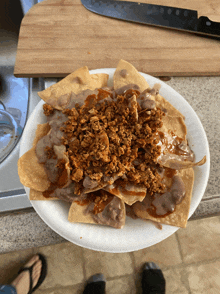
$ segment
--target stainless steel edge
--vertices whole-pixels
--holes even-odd
[[[9,212],[23,209],[32,207],[31,203],[28,198],[26,194],[24,189],[20,189],[18,190],[14,190],[1,193],[0,194],[0,213],[5,212]]]

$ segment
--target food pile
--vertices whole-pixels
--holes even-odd
[[[187,222],[194,179],[193,166],[205,164],[205,157],[198,163],[194,163],[194,154],[188,145],[186,138],[187,131],[184,121],[184,116],[159,94],[159,85],[150,88],[146,81],[131,64],[121,59],[116,69],[114,76],[113,87],[107,87],[108,75],[104,74],[90,75],[87,67],[81,68],[54,85],[37,94],[47,103],[43,105],[43,110],[47,123],[38,125],[32,149],[25,153],[18,161],[18,172],[22,183],[30,189],[30,200],[61,200],[71,203],[68,219],[71,222],[77,222],[107,225],[117,228],[122,228],[125,223],[126,215],[135,219],[140,218],[163,224],[185,227]]]

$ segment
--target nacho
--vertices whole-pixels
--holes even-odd
[[[81,205],[76,202],[72,202],[71,206],[69,210],[68,217],[68,221],[74,223],[81,223],[96,224],[96,222],[93,218],[92,214],[88,213],[86,213],[89,204],[85,205]]]
[[[161,108],[168,116],[175,116],[182,117],[183,119],[185,118],[183,114],[182,115],[180,111],[179,111],[170,103],[163,97],[159,94],[158,93],[155,97],[155,99],[157,107]]]
[[[199,166],[203,165],[206,161],[206,156],[203,157],[199,162],[183,161],[181,160],[180,155],[178,158],[178,155],[176,159],[170,159],[164,160],[163,158],[160,162],[162,166],[172,169],[177,170],[187,169],[191,168],[195,166]]]
[[[127,62],[123,60],[120,60],[117,66],[116,70],[114,74],[113,80],[114,84],[114,89],[116,90],[124,86],[126,86],[130,84],[135,84],[139,86],[141,92],[150,87],[149,86],[149,85],[143,76],[138,72],[134,66]]]
[[[146,187],[144,186],[140,186],[128,184],[125,185],[125,187],[120,186],[120,184],[117,184],[117,180],[116,182],[103,188],[106,191],[116,196],[126,203],[126,204],[131,205],[138,201],[142,202],[146,195]]]
[[[73,202],[69,211],[68,219],[70,222],[91,223],[95,224],[106,225],[120,229],[124,227],[126,214],[125,211],[125,206],[124,202],[117,197],[110,195],[107,191],[100,190],[102,196],[106,197],[104,201],[96,202],[90,201],[88,195],[88,202],[84,200],[85,201],[79,202],[81,201]],[[96,194],[100,197],[100,193]]]
[[[123,60],[120,60],[117,66],[114,76],[114,89],[118,89],[132,84],[138,86],[141,92],[145,91],[146,92],[150,95],[150,99],[154,100],[156,103],[157,107],[161,108],[164,112],[165,111],[168,116],[175,116],[184,118],[180,111],[179,111],[163,97],[158,93],[158,88],[157,83],[155,89],[150,89],[149,85],[146,81],[144,77],[129,63]]]
[[[59,200],[59,198],[53,197],[47,197],[43,196],[43,193],[39,191],[33,190],[35,189],[30,189],[29,198],[29,200],[49,200],[47,201],[54,200]]]
[[[40,193],[34,193],[37,192],[44,192],[48,190],[54,181],[54,177],[59,185],[59,186],[64,187],[71,183],[70,177],[69,158],[65,155],[66,147],[63,145],[58,146],[54,145],[51,151],[55,159],[51,159],[50,165],[50,169],[54,169],[53,170],[52,176],[50,176],[44,166],[45,161],[40,160],[40,155],[42,158],[42,153],[46,153],[49,151],[44,151],[45,147],[37,144],[41,143],[50,132],[50,127],[48,123],[44,124],[39,124],[37,128],[35,137],[32,149],[25,153],[18,161],[18,172],[20,179],[21,183],[25,186],[31,188],[31,193],[35,198],[39,196],[39,199],[44,199]],[[55,172],[56,166],[58,162],[62,163],[63,168],[63,172],[59,174],[59,178]],[[40,151],[36,152],[40,147]],[[56,175],[56,177],[53,176]]]
[[[126,215],[136,218],[146,219],[157,223],[185,227],[187,222],[192,194],[194,178],[193,166],[205,164],[205,157],[195,164],[195,156],[186,139],[187,131],[183,115],[163,97],[159,93],[160,85],[156,83],[152,89],[141,74],[128,62],[120,60],[113,77],[113,88],[107,87],[108,75],[104,74],[98,74],[90,75],[87,67],[82,67],[59,82],[38,94],[47,103],[42,107],[47,118],[47,123],[38,126],[33,144],[33,148],[21,157],[18,162],[19,174],[22,183],[30,188],[30,200],[54,200],[58,199],[71,203],[68,218],[70,222],[90,223],[111,226],[115,228],[123,228]]]
[[[60,110],[64,109],[67,104],[69,103],[70,97],[72,93],[77,94],[81,93],[85,90],[94,90],[102,87],[107,86],[108,74],[98,74],[90,75],[88,68],[86,66],[77,70],[73,73],[69,75],[57,83],[44,90],[45,91],[38,92],[39,97],[50,105],[56,109]]]
[[[39,163],[37,156],[36,157],[35,147],[31,147],[33,148],[31,149],[20,157],[18,161],[18,173],[21,183],[25,186],[35,190],[38,191],[42,192],[48,189],[50,185],[50,182],[47,177],[43,164]]]
[[[159,131],[163,133],[174,133],[175,135],[183,140],[186,140],[187,130],[185,123],[183,118],[179,116],[171,116],[167,115],[162,118],[163,125],[160,129]]]
[[[155,216],[150,214],[150,209],[152,202],[152,200],[147,199],[143,202],[136,203],[133,205],[133,209],[136,215],[141,218],[143,219],[150,220],[164,224],[185,228],[187,223],[190,206],[192,194],[193,185],[194,181],[194,172],[192,168],[188,168],[190,169],[180,170],[179,175],[183,181],[185,185],[185,196],[182,202],[179,204],[175,206],[175,210],[171,213],[163,217],[163,216]]]

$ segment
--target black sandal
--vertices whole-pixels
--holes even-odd
[[[36,262],[31,266],[29,267],[24,267],[19,270],[18,274],[25,271],[29,271],[30,281],[29,291],[28,294],[32,294],[36,289],[40,287],[41,283],[42,284],[46,277],[47,273],[47,264],[46,260],[44,256],[40,254],[36,254],[39,256],[39,261],[40,259],[42,263],[42,267],[40,276],[38,281],[35,287],[33,289],[33,284],[32,275],[33,267],[35,266]]]

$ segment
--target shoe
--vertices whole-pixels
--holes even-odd
[[[36,289],[38,289],[45,279],[47,274],[47,264],[46,260],[44,256],[40,254],[36,254],[39,256],[39,260],[41,260],[42,264],[41,273],[38,281],[35,287],[33,289],[33,285],[32,274],[33,268],[35,264],[35,262],[32,266],[28,267],[23,267],[19,270],[18,274],[19,274],[24,271],[29,271],[30,279],[30,283],[29,290],[28,294],[32,294]]]
[[[83,293],[84,294],[105,294],[105,291],[106,281],[103,274],[98,274],[91,276],[87,282],[87,284]]]
[[[142,288],[143,294],[165,294],[165,279],[161,270],[159,267],[159,266],[152,262],[148,263],[145,263],[143,268],[142,277]]]

